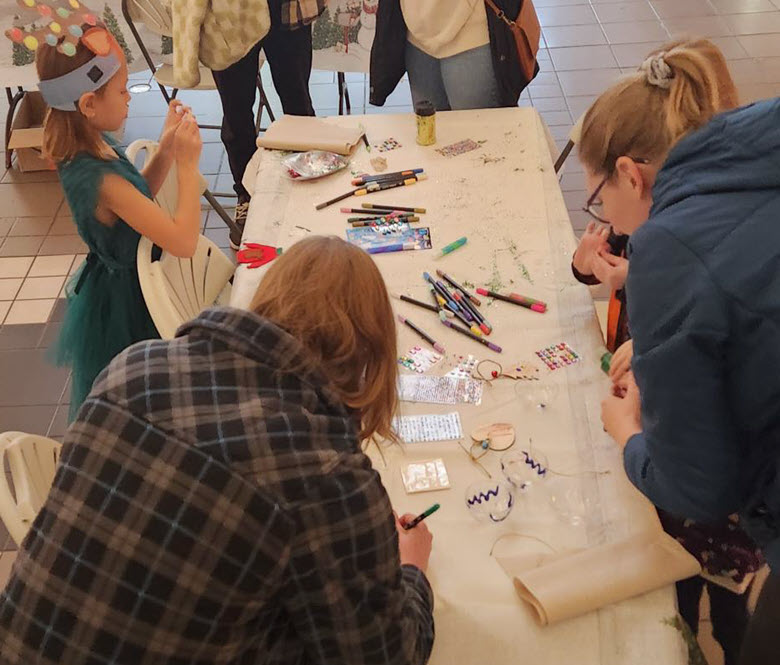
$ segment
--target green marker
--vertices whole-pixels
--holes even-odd
[[[426,518],[435,512],[440,508],[440,504],[437,503],[432,506],[421,514],[416,517],[411,521],[404,525],[404,529],[408,530],[413,528]]]
[[[445,246],[441,251],[441,257],[448,254],[462,246],[467,242],[467,237],[463,237]]]

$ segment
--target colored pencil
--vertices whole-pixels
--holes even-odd
[[[368,209],[377,209],[395,211],[410,212],[423,214],[427,213],[425,208],[409,207],[397,206],[386,204],[381,205],[368,203],[364,203],[361,207]]]
[[[518,294],[512,293],[507,296],[482,288],[475,289],[478,294],[519,305],[540,313],[545,313],[547,308],[546,303],[525,297]]]
[[[413,330],[423,339],[432,345],[434,349],[440,353],[445,353],[444,347],[437,342],[429,335],[413,323],[401,315],[397,315],[399,320]]]
[[[447,274],[437,268],[437,275],[443,278],[447,282],[454,288],[460,290],[472,303],[478,307],[481,305],[481,301],[470,293],[462,286]]]
[[[457,326],[448,320],[443,320],[442,323],[448,327],[481,343],[496,352],[502,352],[502,348],[486,339],[477,335],[470,331]]]

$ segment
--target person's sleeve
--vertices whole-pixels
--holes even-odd
[[[303,643],[308,662],[320,665],[425,665],[430,655],[434,639],[433,594],[424,573],[414,566],[400,564],[397,534],[389,500],[376,472],[367,467],[347,474],[334,473],[322,479],[316,491],[309,490],[310,501],[298,510],[300,529],[293,551],[283,601],[296,630],[296,637]]]
[[[633,246],[628,281],[628,305],[634,353],[632,367],[641,394],[643,431],[629,439],[624,451],[624,465],[629,478],[654,504],[674,514],[703,521],[711,521],[734,513],[740,505],[740,455],[738,434],[732,418],[728,395],[726,357],[729,340],[729,324],[725,298],[698,257],[663,228],[641,229]]]
[[[572,260],[571,268],[573,275],[580,283],[591,286],[600,284],[600,280],[594,276],[596,275],[589,275],[581,272],[577,270]]]

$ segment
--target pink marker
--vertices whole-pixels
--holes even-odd
[[[413,330],[426,341],[432,345],[435,350],[442,354],[445,354],[445,349],[429,335],[410,321],[401,315],[398,315],[398,319]]]
[[[519,305],[540,313],[545,313],[547,309],[546,303],[525,297],[518,294],[512,293],[507,296],[482,288],[475,289],[479,295],[490,297]]]

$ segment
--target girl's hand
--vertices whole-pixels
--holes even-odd
[[[618,348],[613,355],[610,366],[609,372],[609,376],[614,383],[619,383],[623,378],[631,369],[631,363],[633,355],[633,342],[630,338]]]
[[[175,99],[170,102],[168,111],[161,134],[159,142],[161,149],[172,149],[176,129],[187,114],[192,115],[191,108],[185,105],[180,101]]]
[[[585,232],[582,237],[573,258],[573,264],[575,269],[580,273],[584,275],[593,275],[592,262],[594,257],[600,252],[609,252],[609,247],[606,241],[609,235],[609,231],[608,227],[604,226],[597,227],[596,223],[592,221],[587,225]]]
[[[618,290],[624,287],[627,277],[629,262],[627,259],[613,255],[607,251],[600,251],[593,257],[591,265],[592,273],[601,283],[609,286],[611,290]]]
[[[184,167],[197,170],[202,146],[199,128],[195,119],[191,114],[186,114],[175,129],[174,140],[175,157],[178,164]]]
[[[605,429],[623,449],[632,436],[642,431],[640,422],[641,414],[641,402],[639,390],[632,373],[625,374],[623,380],[613,386],[613,393],[602,401],[602,422]]]

